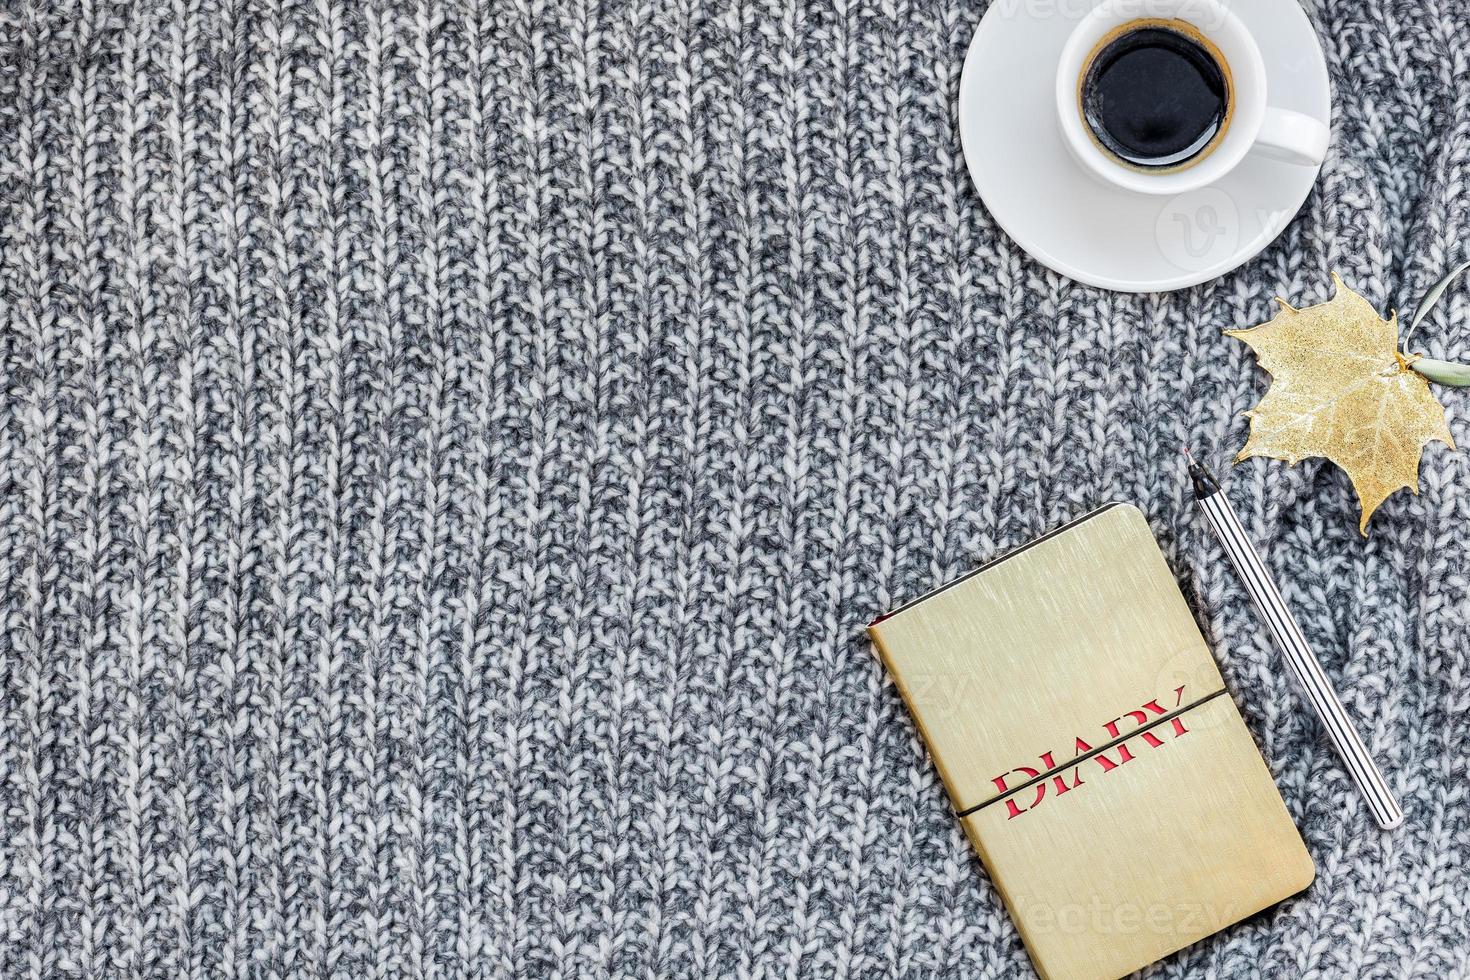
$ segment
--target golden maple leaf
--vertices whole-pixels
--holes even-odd
[[[1325,457],[1347,472],[1361,504],[1360,532],[1366,536],[1368,520],[1383,501],[1405,486],[1418,494],[1418,473],[1423,447],[1435,439],[1455,447],[1442,407],[1429,389],[1427,380],[1410,368],[1413,359],[1399,353],[1397,314],[1385,322],[1367,300],[1352,290],[1334,273],[1335,297],[1324,304],[1298,310],[1279,299],[1282,308],[1272,320],[1251,329],[1225,331],[1249,345],[1274,381],[1267,393],[1249,413],[1251,435],[1236,462],[1255,456],[1275,457],[1294,465],[1306,457]]]

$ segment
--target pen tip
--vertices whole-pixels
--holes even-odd
[[[1197,496],[1202,499],[1220,491],[1220,487],[1215,477],[1206,470],[1194,457],[1188,446],[1184,444],[1181,448],[1186,461],[1186,465]]]

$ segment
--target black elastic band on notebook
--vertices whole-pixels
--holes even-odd
[[[1102,753],[1110,750],[1157,727],[1226,693],[1226,688],[1221,688],[1167,714],[1160,716],[1150,723],[1072,759],[1065,764],[1056,766],[986,801],[959,812],[956,816],[964,818],[1048,779],[1060,772],[1071,769]]]

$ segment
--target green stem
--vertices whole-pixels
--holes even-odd
[[[1470,387],[1470,365],[1460,363],[1420,357],[1411,362],[1411,368],[1431,381],[1444,385],[1456,387]]]
[[[1470,261],[1465,261],[1450,272],[1434,285],[1420,302],[1414,318],[1402,342],[1402,349],[1406,354],[1409,349],[1409,344],[1423,321],[1449,288],[1455,279],[1470,270]]]

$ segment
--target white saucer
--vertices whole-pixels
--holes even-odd
[[[995,221],[1020,247],[1049,268],[1086,284],[1126,292],[1168,291],[1192,286],[1223,275],[1254,257],[1281,233],[1309,195],[1320,169],[1276,161],[1254,153],[1218,183],[1174,198],[1136,194],[1103,184],[1082,169],[1064,146],[1056,117],[1054,90],[1057,60],[1074,25],[1092,6],[1085,0],[993,0],[969,47],[959,90],[958,117],[964,154],[973,183]],[[1232,0],[1230,8],[1254,35],[1266,65],[1270,105],[1305,113],[1330,124],[1330,92],[1326,66],[1317,34],[1294,0]]]

